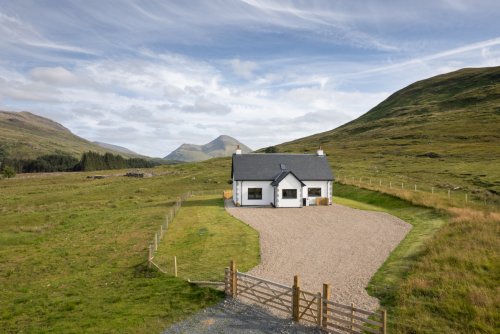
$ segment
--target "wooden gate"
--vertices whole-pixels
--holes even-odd
[[[292,295],[293,289],[284,285],[260,278],[239,272],[236,272],[236,286],[234,289],[231,283],[226,285],[226,289],[229,289],[229,294],[233,296],[233,297],[240,296],[260,304],[268,306],[288,314],[292,313]]]
[[[291,287],[236,271],[235,264],[232,260],[230,268],[226,268],[225,277],[225,293],[234,298],[239,296],[262,305],[275,309],[292,316],[293,320],[299,322],[304,322],[315,325],[327,333],[341,333],[360,334],[365,333],[386,334],[387,326],[387,317],[385,311],[373,312],[356,307],[335,302],[330,299],[330,288],[328,284],[323,284],[323,293],[312,293],[301,289],[298,276],[294,276],[294,283]]]

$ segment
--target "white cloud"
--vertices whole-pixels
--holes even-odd
[[[205,98],[199,98],[193,105],[185,106],[181,107],[182,111],[189,113],[201,113],[221,115],[225,115],[231,112],[231,109],[227,106],[223,104],[219,103],[213,102]]]
[[[243,61],[239,59],[232,59],[230,62],[231,65],[233,70],[236,75],[245,79],[251,79],[254,75],[253,73],[258,67],[257,63],[249,61]]]
[[[31,78],[36,81],[40,81],[46,83],[50,85],[54,85],[59,86],[59,85],[68,86],[76,85],[80,83],[79,78],[71,72],[62,67],[56,67],[52,68],[46,67],[37,67],[32,69],[29,73]]]

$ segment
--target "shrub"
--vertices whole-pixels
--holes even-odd
[[[6,166],[2,171],[1,173],[3,177],[8,178],[10,178],[15,177],[16,173],[12,167],[8,166]]]

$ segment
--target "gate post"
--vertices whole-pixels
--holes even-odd
[[[329,285],[324,283],[323,286],[323,292],[322,305],[323,303],[322,310],[322,327],[326,329],[328,326],[328,321],[327,317],[328,313],[328,306],[327,302],[330,298],[330,287]]]
[[[231,293],[231,281],[230,268],[228,267],[225,268],[224,283],[224,291],[226,296],[229,296]]]
[[[382,313],[382,334],[386,334],[387,332],[387,314],[386,310],[383,310]]]
[[[234,299],[237,295],[237,276],[236,265],[234,260],[231,260],[230,264],[231,286],[231,295]]]
[[[300,285],[299,276],[295,274],[294,279],[294,284],[292,290],[292,317],[294,321],[298,322],[299,320],[299,307],[300,299],[299,301],[300,295]]]
[[[318,292],[316,297],[317,299],[317,324],[318,328],[321,328],[322,326],[322,317],[323,313],[322,302],[322,297],[321,293]]]

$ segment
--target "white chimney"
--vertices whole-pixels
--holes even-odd
[[[320,156],[321,156],[325,155],[323,149],[322,151],[321,145],[317,151],[317,155]]]
[[[237,148],[235,154],[240,155],[242,154],[242,150],[241,150],[239,145],[237,145]]]

